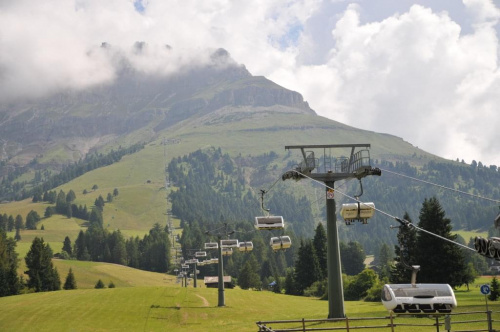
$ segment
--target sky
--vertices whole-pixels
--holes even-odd
[[[26,98],[40,97],[61,91],[81,89],[114,81],[121,59],[125,58],[138,70],[157,75],[169,75],[206,62],[210,53],[219,48],[225,48],[237,63],[244,64],[253,75],[264,76],[284,87],[301,93],[317,114],[361,129],[395,135],[422,149],[448,159],[481,162],[485,165],[500,165],[500,111],[500,71],[499,66],[500,0],[267,0],[43,0],[0,0],[0,103]],[[137,42],[147,45],[139,50]],[[111,47],[101,47],[103,42]]]

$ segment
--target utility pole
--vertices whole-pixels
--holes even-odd
[[[334,194],[334,187],[335,181],[355,178],[360,179],[368,175],[381,175],[380,169],[371,167],[370,162],[369,150],[370,144],[344,144],[340,145],[319,145],[285,146],[285,150],[298,149],[302,152],[303,161],[296,169],[286,172],[282,177],[283,180],[290,179],[299,180],[308,177],[317,181],[324,182],[326,187],[327,241],[327,262],[328,284],[328,299],[329,305],[328,318],[345,318],[344,300],[338,232],[336,221],[336,204]],[[337,148],[351,149],[349,157],[337,158],[334,161],[331,156],[326,154],[326,150],[337,149]],[[316,159],[313,151],[306,151],[306,149],[323,149],[323,173],[313,173],[312,171],[319,167],[319,159]],[[364,148],[356,153],[355,148]]]

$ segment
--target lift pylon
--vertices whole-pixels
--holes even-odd
[[[338,229],[336,223],[336,208],[333,189],[335,181],[355,178],[360,179],[369,175],[381,175],[381,169],[371,167],[369,149],[371,144],[343,144],[339,145],[317,145],[285,146],[285,150],[299,149],[304,160],[294,169],[283,174],[282,179],[293,179],[297,181],[306,177],[325,183],[326,187],[327,231],[327,255],[328,289],[329,307],[328,318],[345,318],[343,288],[342,281]],[[348,156],[333,157],[326,152],[333,149],[350,149]],[[315,150],[323,149],[323,159],[316,158]]]

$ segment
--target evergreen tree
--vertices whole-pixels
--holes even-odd
[[[6,233],[2,230],[0,230],[0,297],[18,294],[21,287],[21,282],[17,274],[18,260],[16,250],[15,252],[16,242],[11,238],[7,238]]]
[[[114,197],[118,196],[119,192],[117,188],[114,188],[113,192],[113,196],[116,196]]]
[[[256,259],[254,255],[250,253],[250,257],[247,260],[240,272],[239,276],[238,281],[239,286],[243,289],[261,289],[261,281],[258,272],[259,267]]]
[[[18,242],[21,240],[20,229],[16,229],[16,231],[14,239]]]
[[[109,285],[108,283],[108,288],[115,288],[115,283],[114,285],[113,281],[110,281]]]
[[[313,239],[313,243],[320,268],[321,274],[321,279],[326,278],[327,276],[327,237],[325,229],[321,223],[319,223],[315,230],[315,234]]]
[[[41,219],[37,212],[33,210],[31,210],[28,214],[26,218],[26,228],[30,230],[36,230],[36,226],[37,222],[41,220]]]
[[[397,237],[398,241],[398,245],[395,245],[395,265],[391,268],[390,279],[391,283],[410,283],[412,273],[411,266],[414,265],[418,265],[415,257],[417,254],[418,249],[417,244],[417,232],[415,228],[408,226],[399,226]],[[405,213],[403,219],[411,223],[413,223],[407,212]]]
[[[295,272],[293,268],[289,268],[286,273],[285,282],[285,286],[284,284],[285,290],[285,294],[292,295],[299,295],[299,293],[296,286],[295,277]]]
[[[12,232],[14,230],[15,222],[15,221],[12,215],[9,215],[8,220],[8,224],[7,228],[8,232]]]
[[[66,201],[68,204],[69,205],[76,199],[76,195],[74,191],[72,190],[70,190],[66,196]]]
[[[42,239],[35,237],[28,253],[25,258],[26,266],[29,269],[25,272],[29,278],[27,283],[28,287],[33,288],[35,292],[60,290],[60,282],[59,275],[51,260],[52,256],[52,251],[49,245],[44,243],[43,238]]]
[[[421,267],[418,277],[419,283],[447,283],[454,287],[460,286],[463,282],[466,271],[464,256],[460,248],[456,245],[446,241],[442,240],[423,232],[419,232],[417,236],[417,245],[418,249],[416,257],[416,261]],[[450,220],[445,217],[445,213],[436,197],[424,200],[420,215],[419,227],[445,238],[455,241],[457,236],[450,233],[452,229]]]
[[[107,200],[105,200],[109,203],[111,203],[113,201],[113,197],[111,193],[108,193],[107,196]]]
[[[298,258],[295,265],[295,275],[294,277],[298,293],[303,295],[303,291],[310,286],[316,281],[320,280],[321,272],[317,257],[315,251],[312,241],[309,240],[301,243],[298,254]]]
[[[65,215],[67,212],[67,206],[69,205],[66,200],[66,193],[65,195],[64,191],[60,190],[57,196],[56,201],[56,206],[55,208],[57,213]]]
[[[95,286],[95,289],[100,289],[105,288],[105,286],[101,279],[99,279]]]
[[[77,289],[77,286],[75,277],[71,268],[70,268],[63,287],[65,290],[76,289]]]
[[[89,259],[84,259],[84,254],[85,250],[87,255],[88,255],[88,251],[86,243],[85,234],[81,229],[80,231],[77,238],[75,242],[75,255],[78,260],[87,260]]]
[[[18,214],[15,219],[15,229],[19,229],[21,230],[25,228],[24,222],[22,216]]]
[[[62,250],[66,252],[67,252],[70,257],[72,256],[72,248],[71,241],[68,236],[66,236],[63,243],[63,247]]]
[[[390,248],[387,244],[383,243],[380,248],[379,252],[376,259],[378,271],[379,271],[379,276],[381,279],[385,278],[389,278],[392,264],[392,257]]]
[[[490,286],[490,293],[488,297],[491,301],[497,301],[500,295],[500,286],[497,278],[495,277],[493,277]]]
[[[363,248],[360,243],[355,241],[351,241],[346,245],[342,242],[340,242],[340,250],[341,262],[343,270],[347,275],[356,275],[360,273],[364,270],[365,266],[364,262],[366,255]]]

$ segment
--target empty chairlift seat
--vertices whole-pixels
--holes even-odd
[[[221,248],[238,248],[239,244],[237,239],[223,239],[225,240],[221,240]]]
[[[348,226],[353,221],[360,221],[364,224],[366,224],[369,218],[373,217],[375,210],[375,205],[371,201],[367,203],[352,203],[342,204],[342,207],[340,211],[340,214],[345,221]]]
[[[196,252],[195,255],[195,257],[206,257],[207,255],[208,254],[204,251],[199,251],[201,252]]]
[[[253,242],[249,241],[250,242],[239,242],[239,250],[240,252],[244,252],[251,251],[253,248]]]
[[[279,250],[283,250],[287,249],[291,247],[291,240],[289,236],[282,236],[278,237],[272,237],[270,240],[270,244],[271,248],[275,251]]]
[[[204,248],[205,249],[209,249],[207,250],[214,249],[218,249],[218,243],[216,242],[208,242],[210,243],[205,243]]]
[[[382,302],[387,310],[391,310],[395,313],[437,313],[449,313],[457,306],[457,302],[453,290],[449,284],[417,284],[413,286],[410,284],[387,284],[383,287],[381,296]]]
[[[231,248],[224,248],[223,246],[222,251],[222,255],[225,256],[229,256],[233,254],[233,249]]]
[[[284,227],[284,221],[282,216],[262,216],[258,217],[255,217],[255,228],[260,230],[283,229]]]

